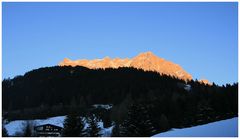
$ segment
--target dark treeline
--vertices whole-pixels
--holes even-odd
[[[12,79],[7,79],[3,80],[2,85],[3,114],[4,118],[11,120],[20,119],[33,119],[61,115],[66,115],[73,111],[77,112],[77,115],[85,116],[88,113],[93,113],[103,120],[105,128],[114,124],[113,136],[150,136],[159,132],[168,130],[174,127],[185,127],[207,123],[237,116],[238,110],[238,83],[232,84],[227,84],[222,86],[214,85],[206,85],[197,81],[185,81],[172,77],[154,72],[147,72],[140,69],[131,68],[105,69],[100,69],[94,70],[79,66],[75,67],[61,67],[57,66],[53,67],[42,68],[28,72],[23,76],[18,76]],[[93,104],[112,104],[113,108],[109,110],[103,109],[91,109]]]

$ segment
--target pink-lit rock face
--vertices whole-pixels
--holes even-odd
[[[199,80],[200,83],[203,83],[208,85],[212,85],[213,84],[208,81],[209,80],[204,79]]]
[[[151,52],[144,52],[146,53],[141,53],[135,57],[131,59],[126,58],[124,59],[117,58],[111,59],[108,57],[106,57],[102,59],[86,60],[87,59],[73,61],[67,58],[66,57],[63,61],[59,63],[59,66],[83,66],[92,69],[105,68],[109,68],[128,67],[132,67],[145,70],[146,71],[155,71],[160,73],[170,75],[179,78],[179,79],[190,80],[192,79],[192,76],[188,73],[180,66],[171,62],[158,57]]]

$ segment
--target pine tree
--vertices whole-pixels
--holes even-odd
[[[149,113],[147,109],[144,105],[137,104],[133,104],[129,110],[127,118],[123,123],[121,126],[120,131],[120,136],[129,137],[149,137],[155,133],[156,133],[156,131],[152,121],[149,115]]]
[[[27,122],[25,126],[25,128],[23,134],[24,137],[32,137],[33,136],[32,127],[32,123],[28,121]]]
[[[141,110],[140,110],[142,114],[141,117],[142,115],[141,120],[143,122],[140,122],[141,126],[140,129],[141,127],[140,134],[141,132],[141,136],[149,137],[155,134],[153,133],[156,133],[156,130],[152,120],[151,119],[150,114],[149,116],[149,112],[147,108],[148,107],[146,107],[143,105],[141,105]]]
[[[162,131],[166,131],[170,128],[169,123],[167,117],[163,114],[162,114],[159,121],[160,127],[161,132]]]
[[[87,128],[87,132],[89,137],[98,137],[102,135],[99,133],[101,129],[100,128],[98,125],[95,115],[94,116],[93,114],[88,117],[88,122],[89,126]]]
[[[137,122],[139,121],[138,118],[139,118],[137,114],[138,114],[137,110],[135,105],[132,105],[129,110],[127,116],[127,117],[121,125],[120,136],[127,137],[134,137],[138,136],[139,129],[137,127]]]
[[[108,127],[112,126],[112,122],[110,117],[110,113],[109,110],[107,110],[103,112],[101,118],[102,118],[103,126],[104,128],[108,128]]]
[[[211,118],[216,116],[214,115],[215,113],[213,109],[209,103],[209,101],[205,100],[201,100],[198,105],[198,110],[196,116],[198,124],[203,124],[208,122],[212,120]]]
[[[64,126],[62,136],[67,137],[84,137],[85,135],[84,126],[82,118],[73,113],[71,114],[69,114],[66,118],[64,122]]]
[[[2,127],[2,137],[8,137],[8,133],[4,125]]]
[[[113,127],[111,136],[114,137],[120,137],[120,127],[119,123],[115,123],[115,126]]]

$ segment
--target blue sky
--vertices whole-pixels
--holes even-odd
[[[123,58],[127,57],[131,58],[142,52],[151,51],[156,55],[160,57],[171,61],[180,65],[195,78],[200,79],[204,78],[221,85],[221,84],[238,82],[238,40],[237,3],[228,3],[224,2],[220,3],[197,3],[193,2],[189,3],[177,3],[173,2],[169,3],[160,2],[148,3],[58,3],[23,3],[3,2],[2,31],[2,40],[3,78],[13,77],[17,75],[22,75],[26,72],[37,68],[56,65],[66,57],[73,60],[80,59],[90,59],[101,58],[108,56],[112,58],[117,57]]]

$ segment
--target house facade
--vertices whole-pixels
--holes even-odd
[[[60,137],[61,135],[62,129],[64,128],[55,125],[49,124],[45,124],[43,125],[35,126],[34,128],[36,135],[36,136],[43,137]]]

